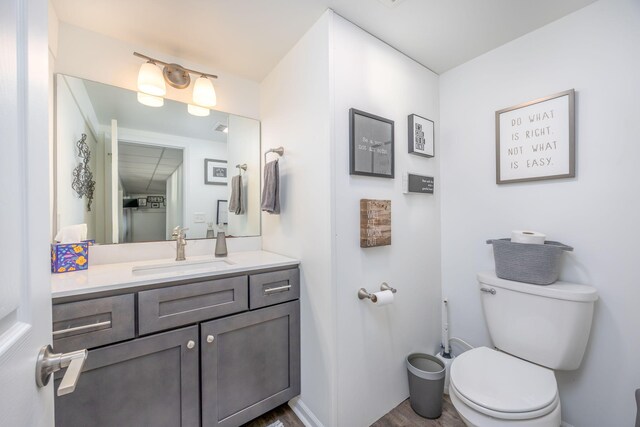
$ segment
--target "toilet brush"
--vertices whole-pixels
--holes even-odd
[[[442,338],[441,351],[436,354],[437,358],[442,361],[445,367],[445,376],[444,393],[449,395],[450,366],[454,358],[453,354],[452,354],[449,342],[448,315],[448,298],[443,298],[442,317]]]

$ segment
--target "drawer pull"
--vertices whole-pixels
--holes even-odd
[[[72,332],[78,332],[98,328],[105,326],[111,327],[111,320],[106,320],[108,321],[98,322],[93,324],[89,324],[60,330],[52,332],[54,337],[60,335]]]
[[[189,349],[193,349],[195,346],[195,341],[191,340],[190,339],[187,343],[187,348]]]
[[[265,289],[264,292],[265,294],[269,294],[277,292],[281,292],[289,290],[291,287],[291,285],[284,285],[286,286],[282,286],[270,288]]]

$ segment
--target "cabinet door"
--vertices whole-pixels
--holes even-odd
[[[200,425],[199,401],[198,326],[190,327],[104,347],[90,351],[76,389],[73,393],[55,399],[56,427],[122,427],[127,426],[148,427],[196,427]],[[60,378],[54,384],[57,389]]]
[[[202,427],[216,426],[225,427],[238,426],[286,402],[300,393],[300,340],[299,301],[294,301],[201,324],[201,376],[202,398]]]

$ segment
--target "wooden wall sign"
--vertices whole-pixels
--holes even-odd
[[[360,247],[362,248],[391,245],[391,200],[360,199]]]

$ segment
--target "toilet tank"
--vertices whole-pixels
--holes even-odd
[[[590,333],[595,302],[598,298],[596,289],[590,286],[560,282],[547,286],[541,286],[500,279],[493,272],[477,274],[486,324],[494,345],[500,350],[531,362],[556,370],[573,370],[578,368],[583,357]]]

